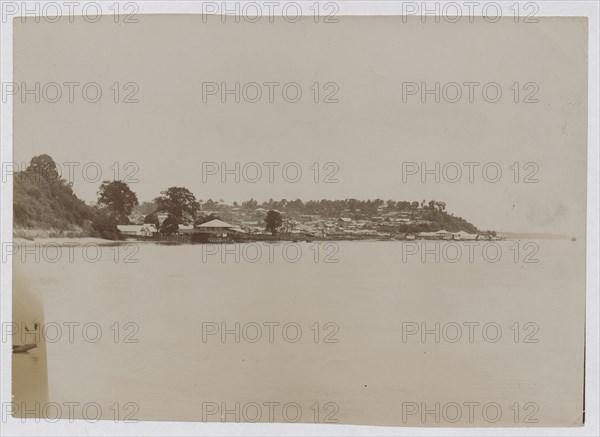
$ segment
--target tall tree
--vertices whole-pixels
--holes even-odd
[[[269,210],[266,217],[265,216],[266,231],[271,232],[272,235],[276,235],[283,222],[281,214],[278,212],[273,210]]]
[[[161,196],[154,200],[157,206],[157,211],[165,212],[176,219],[178,223],[182,223],[185,217],[192,219],[196,214],[200,208],[200,205],[191,191],[183,187],[170,187],[169,189],[161,192]]]
[[[98,204],[105,207],[108,211],[109,215],[120,223],[129,223],[128,217],[131,213],[134,207],[139,204],[136,194],[129,188],[128,184],[122,181],[104,181],[101,185],[97,195],[99,195]]]
[[[30,163],[26,170],[27,172],[36,176],[40,176],[45,179],[49,181],[55,181],[61,179],[55,162],[48,154],[43,154],[38,156],[34,156],[30,161]]]

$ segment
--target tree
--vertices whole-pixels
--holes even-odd
[[[98,201],[98,205],[106,207],[110,216],[120,223],[129,223],[128,217],[131,213],[134,207],[139,204],[136,194],[129,188],[128,184],[122,181],[104,181],[101,185],[98,194],[99,196]]]
[[[242,202],[242,208],[247,209],[254,209],[258,207],[258,202],[252,198],[248,201],[246,201]]]
[[[200,208],[200,205],[191,191],[183,187],[170,187],[169,189],[161,192],[161,196],[156,198],[155,202],[157,205],[157,211],[166,212],[180,223],[182,223],[185,216],[194,217]]]
[[[218,209],[219,205],[219,203],[212,200],[213,199],[208,199],[207,201],[203,203],[202,208],[204,210],[213,210]]]
[[[266,231],[271,232],[272,235],[276,235],[283,222],[281,214],[278,212],[273,210],[269,210],[265,218],[266,228],[265,226]]]
[[[160,223],[157,215],[155,214],[157,213],[149,213],[151,214],[147,214],[144,218],[144,224],[154,224],[157,229],[159,228]]]
[[[288,202],[287,207],[289,210],[297,212],[302,212],[304,205],[302,201],[303,200],[297,199],[292,201]]]
[[[26,170],[28,173],[40,176],[45,179],[49,181],[56,181],[60,179],[59,173],[55,162],[48,154],[43,154],[38,156],[34,156],[31,160],[29,165]]]
[[[178,225],[179,219],[174,216],[170,214],[169,215],[164,221],[160,227],[158,231],[162,234],[169,235],[177,233],[179,228],[179,223]]]
[[[94,236],[101,238],[112,240],[122,240],[123,238],[117,226],[118,223],[114,217],[106,213],[106,211],[96,207],[90,209],[92,213],[92,218],[91,222],[94,233]]]

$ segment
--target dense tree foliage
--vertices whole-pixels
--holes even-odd
[[[34,156],[27,169],[14,175],[13,184],[13,198],[14,224],[15,228],[44,230],[81,236],[88,236],[120,240],[121,236],[118,230],[116,220],[100,208],[88,206],[73,193],[72,184],[66,182],[61,176],[53,159],[47,155]]]
[[[129,224],[128,216],[130,215],[134,207],[139,204],[136,194],[129,188],[128,184],[122,181],[104,181],[101,185],[98,194],[98,205],[106,208],[108,215],[115,219],[119,224]]]
[[[60,231],[70,231],[90,226],[91,214],[88,206],[74,194],[72,186],[59,176],[55,163],[49,155],[41,155],[33,158],[26,170],[15,174],[13,180],[13,199],[14,223],[16,227],[36,229],[54,229]]]
[[[158,230],[160,223],[158,217],[156,213],[149,213],[151,214],[147,214],[144,218],[144,224],[154,224]]]
[[[101,238],[112,240],[117,240],[124,239],[117,227],[119,223],[116,218],[106,213],[106,211],[96,207],[97,208],[91,208],[93,217],[92,223],[92,227],[94,231],[94,236]]]
[[[163,222],[159,229],[160,234],[169,235],[175,234],[178,232],[179,226],[179,219],[173,215],[169,215]]]
[[[184,219],[193,219],[200,208],[200,204],[196,199],[192,192],[186,188],[182,187],[171,187],[165,191],[161,192],[161,196],[156,198],[155,202],[157,206],[157,211],[167,213],[178,221],[178,223],[182,223]]]
[[[267,232],[271,232],[272,235],[276,235],[280,227],[282,226],[283,222],[281,214],[278,212],[273,210],[269,210],[265,219],[265,228]]]
[[[30,175],[36,175],[41,176],[44,180],[51,181],[56,181],[61,179],[57,166],[53,159],[47,154],[42,154],[44,155],[35,156],[31,159],[29,164],[26,170]]]

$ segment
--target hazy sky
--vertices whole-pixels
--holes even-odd
[[[587,116],[587,21],[579,18],[540,18],[540,24],[502,22],[423,23],[416,17],[405,22],[399,17],[341,17],[339,24],[316,24],[309,19],[298,22],[222,23],[212,16],[205,23],[200,16],[143,16],[136,24],[114,24],[110,19],[96,23],[62,21],[58,23],[15,22],[14,81],[33,89],[36,81],[52,100],[56,92],[47,83],[59,82],[63,95],[57,103],[37,102],[34,95],[15,97],[15,162],[27,161],[34,155],[48,153],[58,162],[98,163],[106,179],[112,179],[111,163],[119,163],[122,178],[128,173],[124,163],[135,162],[139,169],[131,186],[141,201],[152,199],[169,186],[188,186],[198,198],[234,200],[371,198],[406,200],[445,200],[448,210],[484,229],[583,235],[585,223]],[[457,103],[435,102],[432,94],[424,104],[419,94],[403,97],[403,82],[425,83],[428,88],[456,81],[464,93]],[[258,183],[235,182],[233,174],[222,184],[220,174],[203,176],[203,162],[225,162],[229,170],[253,161],[260,164],[264,174]],[[403,178],[403,162],[424,163],[430,169],[452,162],[459,163],[464,173],[456,184],[443,179],[437,184],[431,174],[423,184],[419,174]],[[261,84],[262,98],[255,104],[229,96],[224,104],[218,92],[203,99],[203,82],[225,83],[228,88],[253,82]],[[86,182],[78,169],[73,180],[75,192],[86,201],[95,200],[99,183]],[[83,85],[95,81],[103,91],[99,103],[87,103],[82,96]],[[298,103],[287,103],[282,96],[283,84],[297,82],[303,95]],[[487,103],[481,93],[484,84],[496,82],[503,93],[499,103]],[[295,161],[304,173],[298,183],[284,181],[281,167]],[[494,161],[503,173],[498,183],[485,182],[482,167]],[[122,89],[127,82],[136,82],[138,103],[122,103],[133,88]],[[328,161],[337,164],[336,183],[321,182],[334,167],[323,168]],[[278,162],[271,184],[265,162]],[[275,82],[274,102],[270,104],[266,82]],[[69,102],[67,82],[76,82],[73,104]],[[469,169],[463,162],[475,162],[474,183],[469,182]],[[465,82],[477,82],[471,104]],[[534,170],[537,183],[523,183],[523,179]],[[114,103],[114,83],[120,83],[119,103]],[[334,90],[338,103],[321,102]],[[319,83],[319,103],[315,103],[312,84]],[[314,182],[314,162],[320,165],[319,183]],[[454,98],[456,88],[446,87],[448,100]],[[247,87],[247,99],[255,98],[255,88]],[[532,92],[539,103],[523,103]],[[520,167],[517,184],[515,179],[515,161]],[[494,87],[488,89],[488,98],[495,98]],[[288,88],[288,98],[295,97],[294,88]],[[515,81],[520,92],[515,103]],[[247,166],[249,179],[256,174]],[[456,174],[448,168],[448,179]],[[494,168],[486,176],[494,178]]]

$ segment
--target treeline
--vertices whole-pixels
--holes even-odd
[[[248,200],[238,205],[243,209],[250,210],[258,208],[263,208],[269,210],[276,210],[288,213],[310,215],[319,215],[325,218],[336,218],[348,216],[358,219],[367,219],[385,212],[414,212],[419,210],[444,211],[446,207],[446,203],[433,200],[427,201],[401,201],[377,199],[373,200],[361,200],[353,199],[309,201],[305,202],[299,199],[289,201],[284,199],[278,201],[273,199],[260,203],[253,199]],[[202,205],[204,210],[219,209],[220,204],[210,199]],[[233,206],[238,206],[236,201]]]

